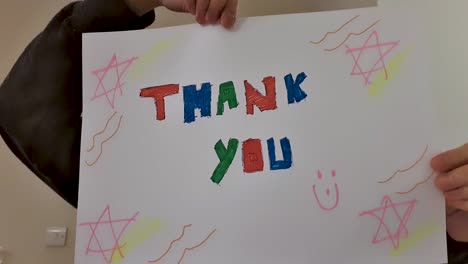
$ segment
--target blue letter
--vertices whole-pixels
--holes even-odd
[[[280,140],[283,156],[283,161],[277,161],[276,159],[275,148],[275,144],[273,138],[271,138],[267,141],[269,154],[270,164],[270,170],[276,170],[287,169],[291,168],[292,164],[292,156],[290,143],[288,138],[284,138]]]
[[[300,86],[307,76],[304,72],[301,72],[297,77],[295,82],[291,74],[285,76],[285,82],[287,90],[288,96],[288,103],[291,104],[296,102],[300,102],[306,98],[307,94],[302,90]]]
[[[201,117],[211,117],[211,83],[203,83],[201,89],[198,91],[196,85],[184,86],[184,96],[183,94],[184,102],[184,123],[190,123],[195,121],[195,109],[200,109]]]

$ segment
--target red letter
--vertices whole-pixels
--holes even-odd
[[[243,142],[243,158],[244,172],[249,173],[258,172],[263,171],[264,164],[263,159],[261,142],[260,139],[250,139]]]
[[[165,85],[141,89],[140,97],[150,97],[154,98],[156,109],[157,114],[156,116],[157,120],[164,120],[165,118],[165,102],[164,98],[167,96],[177,94],[179,93],[179,85],[177,84],[168,84],[170,85]]]
[[[254,111],[253,105],[255,105],[262,111],[269,110],[273,110],[277,108],[276,99],[276,92],[275,77],[266,77],[263,81],[265,88],[266,92],[266,96],[263,95],[251,85],[248,81],[244,81],[245,88],[245,92],[247,104],[247,114],[253,115]]]

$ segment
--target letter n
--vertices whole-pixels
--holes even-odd
[[[247,115],[254,115],[254,105],[258,107],[262,112],[268,110],[273,110],[277,108],[276,97],[276,88],[275,77],[266,77],[263,81],[267,95],[263,95],[251,85],[248,81],[244,81],[247,106]]]

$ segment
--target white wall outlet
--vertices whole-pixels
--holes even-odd
[[[46,246],[51,247],[64,247],[66,242],[67,234],[67,228],[65,227],[49,227],[48,229],[47,227],[46,238]]]

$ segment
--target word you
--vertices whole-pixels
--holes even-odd
[[[239,140],[235,139],[230,139],[227,148],[226,147],[221,140],[217,142],[214,148],[217,155],[220,160],[212,175],[211,180],[218,185],[224,177],[232,163],[236,155],[239,144]],[[251,173],[262,172],[264,169],[264,164],[261,141],[260,139],[249,139],[242,142],[242,158],[244,170],[245,173]],[[290,142],[288,138],[284,138],[280,140],[280,145],[282,150],[283,160],[278,160],[276,157],[276,152],[274,138],[267,139],[268,152],[270,165],[270,170],[285,170],[291,168],[292,164],[292,155]]]
[[[209,81],[201,84],[200,90],[195,84],[189,85],[183,87],[184,114],[184,123],[191,123],[196,121],[195,111],[199,109],[201,117],[212,117],[211,105],[212,101],[212,85]],[[277,110],[276,78],[272,76],[263,78],[263,82],[265,89],[265,94],[263,94],[249,83],[246,79],[244,82],[246,103],[246,111],[247,115],[254,115],[254,105],[261,111]],[[163,85],[141,89],[140,97],[147,98],[153,98],[156,106],[156,120],[161,121],[165,120],[166,116],[165,98],[174,95],[179,94],[180,88],[180,84],[167,84]],[[220,83],[216,115],[221,117],[224,113],[226,103],[231,110],[239,107],[235,86],[232,81]],[[299,103],[305,99],[307,95],[301,87],[301,85],[308,76],[303,72],[297,75],[296,79],[290,74],[286,75],[284,79],[287,95],[288,104]]]

